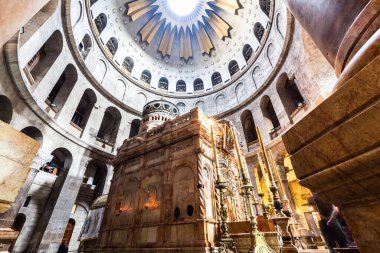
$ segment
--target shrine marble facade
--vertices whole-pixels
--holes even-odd
[[[112,248],[123,249],[123,252],[175,252],[180,249],[184,252],[214,252],[217,248],[219,215],[217,210],[218,198],[215,187],[216,173],[212,160],[212,150],[210,133],[207,124],[207,119],[200,110],[196,109],[178,118],[169,121],[137,137],[125,141],[114,162],[115,172],[109,198],[109,207],[106,212],[98,243],[99,250],[105,251]],[[240,186],[238,181],[239,175],[236,164],[232,165],[222,158],[220,167],[226,177],[230,179],[228,183],[231,187],[230,195],[227,199],[227,205],[229,221],[242,221],[246,219],[243,212],[243,201],[239,193]]]

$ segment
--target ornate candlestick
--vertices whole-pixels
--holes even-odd
[[[281,178],[278,171],[277,167],[273,158],[273,155],[270,149],[268,152],[268,155],[271,162],[274,172],[275,177],[277,180],[279,187],[280,195],[282,198],[283,202],[287,202],[288,203],[289,201],[285,193],[285,192]]]
[[[239,165],[241,169],[242,177],[242,186],[241,188],[244,193],[248,205],[248,209],[250,217],[251,229],[251,246],[248,253],[275,253],[275,251],[270,248],[266,242],[265,237],[263,233],[259,232],[257,218],[256,214],[253,209],[253,205],[257,206],[257,202],[255,199],[253,191],[254,187],[252,186],[247,167],[245,161],[243,162],[241,151],[238,145],[236,132],[233,126],[230,126],[232,131],[234,142],[235,149],[238,157]],[[254,199],[254,205],[252,202],[252,196]]]
[[[276,216],[273,218],[276,224],[280,227],[283,244],[281,248],[281,253],[298,253],[298,249],[292,244],[292,239],[288,229],[289,227],[289,218],[283,212],[283,205],[279,196],[278,188],[275,181],[273,172],[269,164],[267,155],[265,147],[262,141],[260,130],[257,127],[256,130],[260,145],[262,150],[262,154],[264,159],[264,164],[269,173],[271,184],[270,189],[273,194],[273,198],[274,206],[276,210]]]
[[[262,153],[264,161],[264,165],[266,169],[269,173],[270,181],[271,182],[270,189],[273,195],[273,200],[274,206],[276,210],[276,215],[282,217],[286,217],[282,210],[283,210],[283,205],[279,196],[278,189],[275,182],[274,178],[273,173],[269,165],[268,159],[265,147],[263,143],[260,131],[256,126],[256,130]]]
[[[291,234],[293,241],[298,248],[304,248],[304,246],[300,240],[300,236],[297,229],[295,222],[294,214],[290,206],[289,201],[286,194],[285,189],[283,185],[282,179],[280,175],[280,172],[276,164],[272,153],[269,149],[268,154],[271,162],[274,169],[274,172],[279,185],[280,192],[282,197],[282,201],[284,206],[289,213],[290,217],[290,229],[292,233]]]
[[[230,237],[227,222],[228,215],[226,206],[225,205],[226,198],[225,197],[225,192],[227,188],[227,184],[222,178],[219,169],[219,161],[216,147],[215,142],[215,137],[213,127],[214,122],[210,118],[209,122],[211,130],[211,139],[214,159],[217,175],[216,187],[219,193],[220,212],[220,216],[221,220],[220,219],[221,237],[220,242],[219,253],[237,253],[236,247],[234,245],[233,239]]]
[[[254,171],[255,181],[258,191],[258,195],[260,199],[261,208],[262,208],[263,217],[266,219],[268,218],[267,206],[265,205],[264,200],[264,193],[263,193],[261,185],[259,179],[258,172],[257,168],[254,168]],[[268,190],[268,194],[269,194],[269,192]],[[269,199],[269,197],[268,195],[268,199]],[[263,176],[264,178],[264,175]],[[268,189],[269,190],[269,187]]]

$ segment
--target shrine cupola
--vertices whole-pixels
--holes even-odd
[[[171,120],[179,116],[179,110],[176,105],[170,102],[163,100],[155,100],[146,104],[143,109],[143,117],[142,122],[139,133],[147,131],[164,123],[169,120]]]

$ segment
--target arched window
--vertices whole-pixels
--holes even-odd
[[[31,126],[25,128],[20,131],[21,132],[28,136],[37,141],[42,145],[43,143],[43,136],[41,132],[38,128]]]
[[[258,41],[261,43],[261,41],[264,35],[265,30],[261,23],[257,23],[259,22],[255,23],[254,28],[254,34]]]
[[[131,138],[138,135],[139,130],[141,122],[139,119],[134,119],[133,121],[132,119],[130,131],[129,138]]]
[[[180,103],[177,103],[177,106],[180,112],[180,115],[183,115],[184,114],[186,109],[186,105],[182,102],[178,102]]]
[[[132,58],[128,57],[127,56],[124,60],[122,65],[128,72],[132,72],[134,66],[134,62]]]
[[[259,66],[255,66],[257,67],[254,67],[252,74],[253,82],[255,86],[256,90],[257,88],[260,83],[262,78],[262,74],[261,70]]]
[[[219,72],[215,72],[215,74],[214,72],[211,78],[212,82],[213,87],[214,86],[217,85],[221,83],[222,83],[222,78],[220,73]]]
[[[272,43],[270,43],[267,48],[267,57],[269,62],[272,67],[274,66],[274,62],[275,62],[273,55],[274,57],[274,53],[275,49]]]
[[[62,51],[63,45],[63,40],[62,33],[58,30],[53,33],[45,43],[33,57],[32,57],[24,68],[24,72],[26,75],[31,85],[35,88],[38,83],[42,80],[50,68],[58,57]]]
[[[252,47],[248,44],[246,44],[243,48],[243,54],[244,58],[246,61],[247,63],[250,58],[251,58],[253,51]]]
[[[294,79],[289,79],[286,73],[283,73],[279,78],[276,87],[278,93],[286,112],[289,116],[297,109],[301,107],[305,104],[305,101],[298,88],[296,83]]]
[[[85,184],[94,186],[95,190],[94,194],[93,194],[91,202],[96,199],[96,198],[102,194],[105,185],[107,174],[107,167],[105,163],[101,161],[97,160],[91,160],[88,164],[86,168],[82,182],[83,183]]]
[[[203,80],[199,78],[197,78],[196,80],[195,78],[194,85],[194,91],[200,91],[204,90],[204,87]]]
[[[109,107],[105,111],[101,125],[97,135],[97,138],[101,139],[101,140],[106,142],[112,146],[115,144],[120,124],[121,120],[121,115],[119,111],[119,110],[114,107]]]
[[[116,38],[112,37],[108,40],[108,41],[106,45],[108,49],[112,56],[114,56],[115,55],[118,48],[118,42]]]
[[[11,122],[13,113],[13,107],[11,101],[5,96],[4,95],[0,95],[0,120],[4,122],[9,124]]]
[[[269,97],[270,96],[264,96],[261,100],[260,104],[261,110],[263,115],[269,132],[273,132],[281,128],[280,123],[278,119],[277,115],[275,111],[272,103]]]
[[[169,83],[167,78],[163,77],[161,78],[160,79],[158,84],[158,88],[165,90],[168,90],[168,87]]]
[[[256,131],[256,127],[253,118],[252,112],[248,110],[247,110],[243,112],[241,116],[241,121],[245,137],[246,141],[248,146],[254,142],[257,142],[258,140],[257,134]]]
[[[93,108],[97,100],[95,93],[90,89],[86,89],[79,103],[71,120],[71,122],[83,130],[86,126],[87,122],[89,118]]]
[[[230,75],[232,76],[237,73],[240,69],[238,63],[234,60],[233,60],[229,63],[228,67]]]
[[[102,14],[99,14],[97,18],[95,20],[95,24],[99,33],[100,34],[105,28],[107,24],[107,18],[105,14],[104,13],[100,13]]]
[[[83,38],[79,45],[78,44],[78,49],[80,53],[83,60],[85,60],[91,50],[92,46],[92,43],[91,38],[89,34],[86,34]]]
[[[179,80],[176,85],[176,91],[179,92],[186,92],[186,84],[183,80]]]
[[[203,101],[198,101],[197,103],[196,101],[195,107],[198,108],[202,110],[202,112],[206,113],[206,109],[205,102]]]
[[[226,102],[225,95],[221,94],[219,95],[218,95],[215,102],[216,102],[216,105],[217,113],[220,113],[224,111],[226,107]]]
[[[269,17],[270,12],[271,4],[270,0],[259,0],[259,4],[262,11]]]
[[[61,75],[51,91],[45,101],[49,108],[54,111],[55,119],[59,114],[66,102],[73,88],[77,81],[78,77],[77,71],[74,65],[69,64],[65,69]]]
[[[66,178],[67,172],[70,168],[72,163],[72,157],[71,152],[64,148],[58,148],[51,153],[52,157],[51,161],[46,163],[45,165],[40,168],[45,172],[50,173],[54,175],[64,175],[62,176]],[[65,171],[65,174],[60,172]],[[62,183],[64,182],[59,182]]]
[[[149,84],[150,84],[151,80],[151,75],[150,71],[146,70],[144,70],[141,75],[141,80],[146,83]]]
[[[146,105],[147,101],[147,95],[142,92],[139,92],[135,98],[136,104],[136,108],[142,108]]]
[[[245,84],[243,83],[239,83],[235,88],[235,92],[238,104],[239,103],[241,103],[247,96],[248,95],[245,88]]]

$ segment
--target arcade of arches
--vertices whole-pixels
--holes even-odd
[[[380,129],[378,125],[380,117],[380,4],[378,0],[339,1],[333,0],[212,0],[193,0],[179,5],[175,0],[30,0],[21,4],[16,1],[0,1],[0,197],[0,251],[20,253],[92,252],[182,252],[186,253],[213,252],[264,252],[305,253],[354,252],[371,253],[380,252]]]

